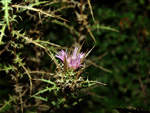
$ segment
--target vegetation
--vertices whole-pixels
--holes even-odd
[[[0,21],[0,87],[0,112],[19,113],[19,112],[26,113],[59,113],[60,111],[66,113],[74,113],[78,112],[85,113],[103,113],[134,112],[146,112],[150,111],[150,102],[149,100],[150,96],[149,84],[150,67],[149,60],[150,52],[150,20],[149,22],[150,3],[148,0],[130,1],[124,1],[96,0],[92,1],[88,0],[53,0],[49,1],[39,0],[1,0]]]

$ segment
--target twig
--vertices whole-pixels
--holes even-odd
[[[30,94],[32,90],[32,78],[25,66],[23,65],[22,64],[19,60],[18,62],[22,67],[25,71],[29,78],[30,84]]]

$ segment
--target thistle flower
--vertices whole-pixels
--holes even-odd
[[[67,49],[66,52],[62,50],[58,52],[55,56],[56,57],[60,59],[61,61],[65,63],[66,62],[68,67],[74,70],[75,70],[83,66],[82,64],[81,64],[83,59],[85,55],[85,53],[81,52],[80,54],[79,49],[78,47],[75,47],[74,52],[73,50],[72,54],[67,53]]]

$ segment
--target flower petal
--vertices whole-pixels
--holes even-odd
[[[68,67],[74,70],[76,70],[78,68],[83,67],[83,65],[81,65],[83,58],[85,54],[86,53],[81,52],[81,54],[78,50],[80,49],[77,47],[76,46],[71,55],[67,53],[67,49],[66,52],[62,50],[58,52],[58,53],[54,56],[60,59],[64,62],[65,62],[65,58],[68,66]]]

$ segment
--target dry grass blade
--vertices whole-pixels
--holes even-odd
[[[80,83],[95,83],[96,86],[96,84],[99,85],[105,85],[103,86],[107,85],[107,84],[97,81],[84,81]]]
[[[92,62],[95,61],[102,59],[103,57],[107,55],[107,52],[105,52],[105,53],[91,60]]]
[[[54,73],[51,73],[43,71],[29,71],[30,74],[45,74],[50,75],[54,75]]]
[[[59,3],[69,3],[78,4],[78,2],[74,1],[66,1],[68,0],[64,1],[66,0],[59,2],[61,1],[54,0],[56,1],[54,1],[50,3],[45,4],[44,6],[48,6]]]
[[[91,0],[87,0],[90,10],[92,18],[95,24],[95,21],[92,8],[90,1]]]
[[[66,7],[62,7],[53,11],[52,13],[55,14],[55,13],[60,11],[64,9],[73,8],[75,7],[73,6],[64,6]]]
[[[96,40],[89,27],[87,24],[86,20],[84,20],[85,26],[90,35],[94,41],[95,43],[96,41]]]
[[[87,57],[94,48],[96,46],[94,46],[86,53],[85,57]]]
[[[78,79],[80,75],[83,71],[85,69],[91,65],[91,64],[88,65],[84,67],[84,68],[79,71],[78,72],[76,77],[76,81]]]
[[[50,46],[62,47],[60,45],[53,43],[47,41],[35,40],[35,42],[39,42],[45,44],[52,45]]]
[[[100,69],[105,71],[106,72],[111,73],[113,72],[103,67],[98,65],[90,60],[87,60],[87,62],[96,67]]]
[[[4,49],[0,51],[0,55],[6,50]]]
[[[85,43],[86,40],[84,40],[79,49],[78,52],[80,52],[81,48],[82,48],[84,43]]]

